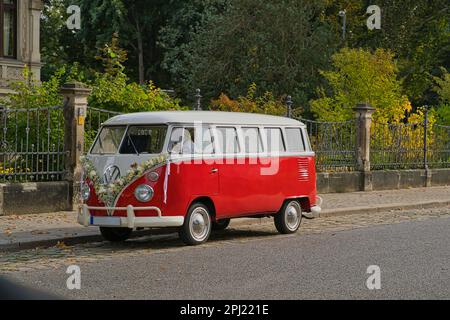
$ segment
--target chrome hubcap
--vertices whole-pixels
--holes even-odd
[[[286,224],[289,230],[293,231],[297,230],[300,224],[301,220],[301,210],[300,205],[296,202],[291,202],[286,208],[285,212],[286,216]]]
[[[190,226],[190,231],[193,238],[198,241],[203,241],[208,235],[211,223],[210,221],[208,212],[203,208],[199,207],[194,210],[191,216],[190,223],[189,228]]]

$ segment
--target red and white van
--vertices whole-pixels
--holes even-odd
[[[78,222],[85,226],[99,226],[102,234],[109,241],[127,240],[134,228],[177,227],[181,238],[187,244],[194,245],[206,242],[212,230],[226,228],[232,218],[273,216],[277,230],[282,233],[293,233],[298,230],[303,216],[312,217],[320,212],[320,203],[316,190],[315,153],[311,149],[305,125],[298,121],[288,118],[256,114],[205,111],[175,111],[138,113],[115,116],[104,123],[92,147],[83,161],[84,177],[81,189],[82,204],[79,211]]]

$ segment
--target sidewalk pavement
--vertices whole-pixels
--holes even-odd
[[[52,246],[60,242],[66,245],[102,240],[97,227],[85,228],[76,223],[76,212],[57,212],[57,213],[23,215],[0,216],[0,251],[10,251],[33,248],[41,246]],[[350,214],[366,214],[376,212],[395,210],[438,207],[450,206],[450,186],[445,187],[438,187],[383,191],[330,194],[322,195],[323,200],[321,217]],[[231,226],[236,226],[244,224],[257,224],[270,222],[270,219],[244,219],[232,220]]]

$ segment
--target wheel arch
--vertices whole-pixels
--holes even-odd
[[[300,196],[298,197],[294,197],[288,198],[284,200],[279,208],[278,212],[275,214],[278,214],[286,203],[290,201],[296,200],[300,203],[302,211],[307,212],[309,212],[311,207],[311,205],[310,200],[308,196]]]
[[[215,221],[216,219],[216,209],[213,201],[210,197],[206,196],[200,196],[195,198],[190,202],[189,207],[193,204],[196,203],[201,203],[208,207],[209,208],[212,220]]]

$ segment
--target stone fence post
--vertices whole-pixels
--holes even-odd
[[[355,114],[357,120],[356,139],[356,152],[357,168],[363,175],[363,190],[368,191],[372,190],[372,177],[370,172],[371,168],[370,159],[370,141],[371,135],[372,115],[375,110],[370,104],[366,103],[361,103],[354,108]]]
[[[69,83],[63,85],[60,91],[64,98],[64,119],[65,123],[64,150],[67,152],[65,164],[66,168],[66,175],[65,179],[69,184],[69,199],[71,199],[71,204],[74,209],[78,202],[77,198],[82,172],[80,161],[80,157],[84,152],[84,122],[87,111],[87,99],[91,92],[91,90],[81,83],[75,82]]]

